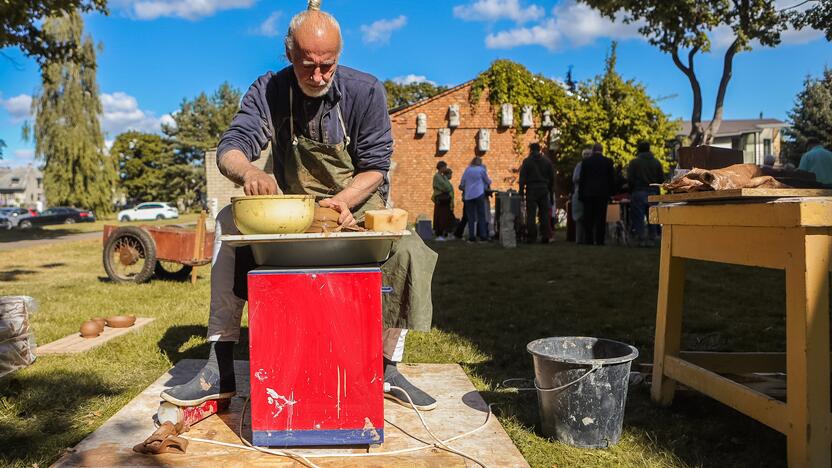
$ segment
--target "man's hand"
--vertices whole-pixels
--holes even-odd
[[[281,193],[274,179],[262,170],[253,166],[242,174],[244,193],[249,196],[254,195],[273,195]]]
[[[324,199],[319,202],[320,207],[330,208],[340,213],[339,220],[339,225],[352,226],[357,224],[349,208],[349,205],[345,202],[332,197],[327,199]]]

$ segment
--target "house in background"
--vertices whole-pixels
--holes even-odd
[[[771,155],[775,157],[775,164],[780,164],[780,157],[782,137],[781,129],[788,126],[785,122],[775,119],[761,119],[753,119],[723,120],[711,146],[733,149],[742,151],[744,156],[744,163],[763,165],[765,155]],[[690,135],[691,121],[683,121],[681,131],[676,135],[680,139]],[[710,121],[702,121],[703,128],[707,127]]]
[[[36,209],[40,211],[44,209],[46,203],[43,185],[43,175],[41,171],[32,165],[16,167],[0,167],[0,206],[11,206]]]

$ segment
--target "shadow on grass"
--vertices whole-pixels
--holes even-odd
[[[35,229],[21,230],[17,229],[8,231],[0,231],[0,244],[7,243],[30,240],[43,240],[58,239],[70,235],[83,233],[85,231],[78,229],[67,228],[53,229],[45,229],[33,228]]]
[[[201,341],[198,345],[186,347],[183,351],[183,346],[195,340],[204,339],[207,334],[207,327],[203,325],[177,325],[168,328],[157,343],[158,347],[168,358],[174,364],[183,359],[207,359],[210,349],[210,343],[206,341]],[[241,330],[239,342],[235,345],[234,360],[248,360],[248,351],[249,347],[248,336],[248,328],[244,326]]]
[[[479,375],[492,390],[505,379],[533,377],[533,363],[525,345],[536,339],[552,336],[588,336],[611,339],[634,345],[640,350],[639,362],[652,362],[658,275],[658,250],[574,246],[561,241],[549,246],[522,246],[510,251],[491,246],[469,246],[457,243],[430,246],[441,254],[434,279],[434,327],[457,336],[489,358],[480,362],[462,363],[470,374]],[[668,453],[691,466],[782,466],[785,459],[785,437],[761,424],[695,392],[681,392],[670,408],[660,408],[651,402],[648,389],[637,389],[629,394],[624,427],[640,439],[639,445]],[[685,349],[736,351],[777,351],[783,349],[783,337],[779,332],[783,319],[782,276],[777,272],[692,262],[689,270],[683,345]],[[498,414],[516,418],[519,423],[540,433],[535,392],[514,393],[483,391],[482,395],[488,403],[499,403]],[[442,363],[444,358],[438,355],[430,358]]]
[[[9,270],[0,272],[0,281],[7,282],[12,282],[17,281],[19,277],[27,275],[31,275],[37,273],[37,272],[33,270],[23,269],[13,269]]]
[[[78,431],[78,424],[84,421],[77,420],[77,408],[86,406],[91,400],[119,395],[121,391],[110,386],[93,372],[72,371],[63,369],[54,369],[45,375],[41,374],[9,375],[0,380],[0,401],[14,402],[12,405],[0,408],[0,412],[4,417],[0,418],[0,459],[24,459],[31,455],[32,449],[41,445],[47,439]]]

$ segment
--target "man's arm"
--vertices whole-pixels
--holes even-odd
[[[339,224],[354,225],[356,222],[351,212],[354,208],[367,200],[383,181],[383,173],[376,171],[369,171],[357,174],[349,186],[331,198],[325,199],[319,202],[319,206],[332,208],[340,213]]]
[[[240,107],[231,124],[221,137],[217,150],[217,165],[221,173],[235,183],[243,186],[246,195],[267,195],[281,192],[273,178],[255,166],[250,162],[259,158],[260,153],[267,145],[271,138],[273,132],[269,107],[266,96],[266,90],[274,75],[269,73],[262,76],[252,84],[241,101]]]

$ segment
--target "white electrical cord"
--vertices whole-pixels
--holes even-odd
[[[243,437],[243,423],[250,396],[246,398],[241,414],[239,428],[239,436],[244,445],[223,442],[181,435],[184,438],[190,441],[200,442],[260,452],[272,455],[290,458],[312,468],[320,468],[308,459],[313,458],[362,457],[387,456],[419,451],[429,448],[436,448],[450,452],[472,461],[484,468],[488,468],[484,463],[469,455],[448,445],[451,442],[473,434],[485,428],[490,421],[493,414],[491,408],[493,404],[489,404],[486,419],[483,424],[473,430],[445,440],[439,439],[430,429],[419,410],[414,405],[410,396],[404,389],[384,383],[385,393],[392,389],[400,390],[407,398],[411,406],[416,412],[423,426],[435,441],[432,445],[417,439],[425,445],[418,447],[383,452],[363,453],[324,453],[304,454],[291,450],[277,450],[254,446]]]

